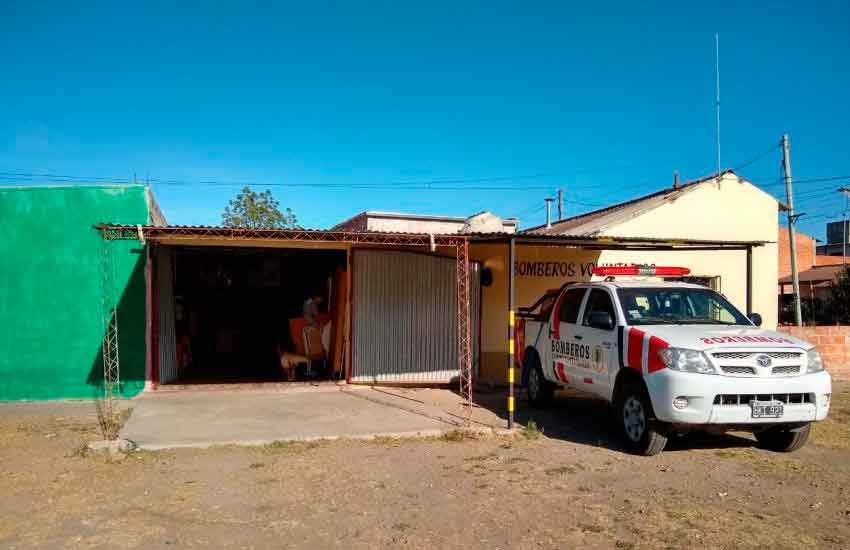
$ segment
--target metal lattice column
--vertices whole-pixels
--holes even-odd
[[[469,267],[469,244],[467,239],[463,239],[456,244],[457,304],[457,325],[458,359],[460,375],[460,392],[466,402],[466,408],[467,422],[469,422],[472,414],[472,387],[473,383],[472,374],[472,344],[470,310]]]
[[[117,415],[114,399],[119,391],[120,377],[118,318],[117,303],[115,289],[115,267],[112,252],[113,243],[104,230],[102,245],[101,283],[102,291],[102,326],[103,330],[102,351],[103,373],[103,406],[100,420],[105,439],[113,439],[117,437]]]

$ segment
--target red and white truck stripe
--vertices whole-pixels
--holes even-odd
[[[669,347],[668,342],[634,327],[620,327],[618,331],[619,359],[621,368],[631,368],[645,375],[653,373],[665,367],[658,354],[658,350]]]

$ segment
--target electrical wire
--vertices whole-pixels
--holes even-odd
[[[781,144],[776,144],[754,157],[750,160],[739,165],[731,169],[734,173],[757,162],[769,154],[781,147]]]
[[[243,186],[328,189],[401,190],[468,191],[513,191],[546,190],[551,186],[538,186],[525,184],[509,185],[458,185],[462,183],[481,183],[491,181],[513,181],[527,179],[535,179],[539,176],[517,176],[493,178],[453,179],[418,181],[403,181],[373,184],[341,183],[260,183],[248,181],[228,181],[206,180],[200,181],[148,178],[142,181],[127,178],[107,177],[86,177],[55,174],[38,174],[5,172],[0,174],[0,180],[19,181],[23,179],[28,182],[46,180],[62,183],[117,183],[121,184],[142,183],[170,186]]]
[[[82,176],[64,174],[9,171],[0,173],[0,181],[21,181],[34,182],[42,180],[49,180],[54,183],[112,183],[116,184],[145,183],[167,186],[244,186],[323,189],[395,190],[460,191],[532,191],[549,190],[551,185],[508,184],[502,185],[478,185],[488,183],[530,181],[553,177],[551,173],[538,173],[525,175],[472,178],[448,178],[425,180],[398,181],[383,183],[259,183],[248,180],[192,180],[157,178],[138,179],[134,177]],[[608,183],[588,184],[577,184],[569,187],[583,191],[591,191],[595,189],[614,189],[621,191],[642,188],[651,185],[651,180],[635,184],[621,185]],[[795,180],[795,184],[850,181],[850,175],[806,177]],[[795,197],[817,196],[831,190],[831,186],[818,186],[797,191]],[[754,164],[779,147],[774,145],[733,169],[737,170]],[[752,183],[765,190],[784,185],[784,179],[780,177],[767,183]],[[608,203],[602,203],[575,199],[570,202],[584,206],[604,206]]]

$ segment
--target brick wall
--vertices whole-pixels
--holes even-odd
[[[815,344],[824,361],[825,367],[832,375],[834,379],[850,380],[850,326],[827,326],[807,327],[785,326],[778,327],[780,331]]]
[[[836,256],[827,256],[819,255],[815,257],[815,265],[819,266],[826,265],[835,265],[850,264],[850,257]]]
[[[798,272],[806,271],[816,264],[816,258],[815,254],[816,250],[815,239],[810,236],[799,232],[795,232]],[[780,227],[778,235],[778,277],[781,278],[791,274],[790,247],[788,229],[784,227]]]

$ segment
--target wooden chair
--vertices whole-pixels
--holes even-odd
[[[315,360],[321,362],[323,372],[326,370],[327,360],[321,339],[321,328],[310,325],[306,325],[303,329],[304,354],[309,361],[310,367],[310,374],[312,374],[312,365]]]

